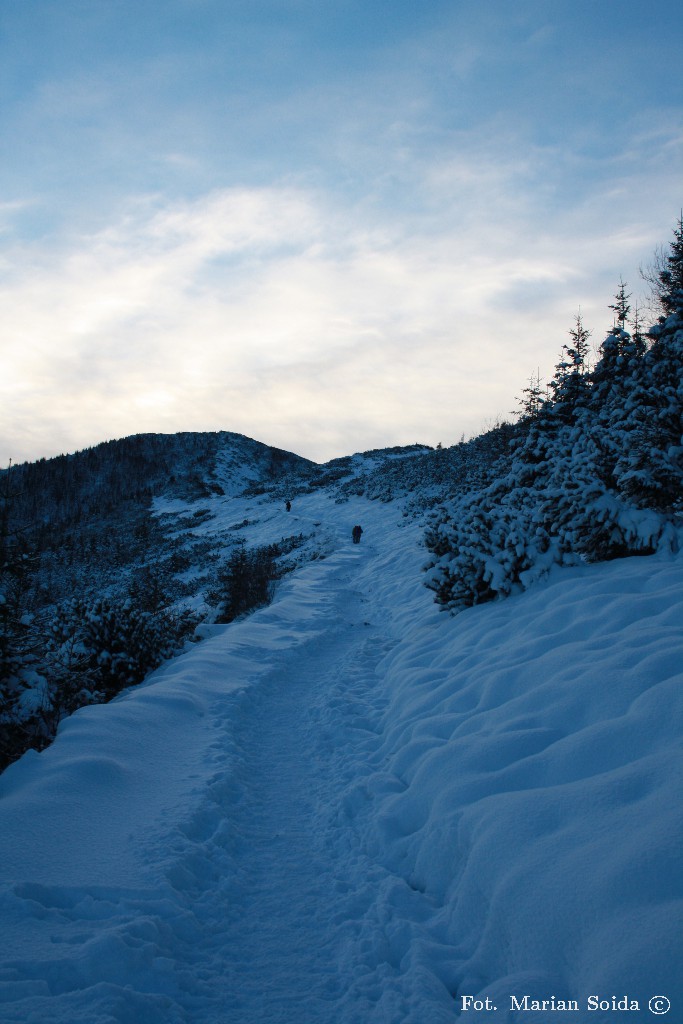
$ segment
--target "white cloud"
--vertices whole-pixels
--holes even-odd
[[[619,274],[631,275],[663,235],[632,214],[633,197],[663,180],[661,208],[673,187],[667,166],[632,170],[617,153],[613,160],[623,171],[584,199],[553,205],[552,151],[514,152],[510,143],[506,162],[478,131],[458,155],[412,161],[416,206],[401,217],[366,198],[357,203],[304,187],[222,188],[190,200],[172,202],[160,195],[136,198],[100,232],[7,249],[8,282],[0,291],[0,313],[4,329],[0,460],[33,458],[144,430],[231,429],[322,460],[352,448],[418,440],[447,442],[480,430],[496,415],[508,413],[531,371],[550,372],[579,303],[598,339]]]

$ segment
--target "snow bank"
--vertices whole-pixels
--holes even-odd
[[[493,1024],[562,1020],[558,1013],[511,1008],[510,998],[578,1000],[573,1022],[646,1020],[648,998],[666,994],[679,1016],[683,998],[677,949],[682,929],[680,881],[683,596],[681,559],[663,555],[553,572],[548,581],[518,597],[465,611],[454,619],[438,611],[421,580],[420,528],[399,506],[316,494],[297,498],[290,515],[264,500],[248,509],[226,500],[223,526],[249,517],[244,538],[256,544],[282,534],[282,522],[318,539],[321,557],[284,580],[272,605],[246,620],[207,630],[203,642],[109,705],[83,709],[65,723],[51,749],[24,757],[0,778],[0,1002],[6,1023],[241,1024],[279,1020],[349,1024],[440,1024],[461,1017]],[[642,1014],[586,1008],[591,995],[638,1000]],[[463,995],[489,999],[498,1009],[487,1014],[463,1009]],[[350,545],[354,522],[365,528],[361,546]]]
[[[649,998],[664,992],[680,1010],[683,1000],[679,953],[683,924],[680,848],[683,827],[681,737],[683,714],[683,594],[680,558],[631,559],[573,570],[558,570],[551,582],[518,598],[471,610],[427,630],[420,621],[381,667],[390,696],[382,738],[373,755],[383,770],[357,783],[362,797],[350,798],[372,855],[434,906],[427,932],[441,948],[442,977],[462,1012],[462,995],[489,996],[500,1011],[492,1020],[539,1020],[537,1011],[510,1011],[511,995],[579,1000],[571,1020],[620,1020],[620,1012],[587,1009],[589,995],[637,999],[645,1020]]]

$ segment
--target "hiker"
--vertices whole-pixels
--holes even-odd
[[[360,541],[361,536],[363,531],[360,525],[354,526],[352,531],[353,543],[358,544]]]
[[[286,503],[286,511],[289,512],[291,511],[291,501],[287,500]]]

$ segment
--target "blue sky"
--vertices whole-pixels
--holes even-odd
[[[0,464],[48,456],[139,431],[234,430],[320,460],[364,448],[417,441],[447,444],[480,431],[511,410],[532,372],[549,376],[579,307],[599,346],[620,274],[636,297],[642,289],[637,270],[669,238],[683,202],[683,110],[680,67],[683,19],[678,2],[596,0],[391,0],[0,0],[0,347]]]

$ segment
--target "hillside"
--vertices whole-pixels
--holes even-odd
[[[508,425],[466,443],[439,452],[422,445],[358,453],[320,465],[233,433],[134,436],[58,458],[10,467],[0,474],[0,564],[0,769],[30,748],[41,750],[50,743],[61,720],[79,707],[111,699],[127,685],[138,683],[165,659],[180,652],[201,624],[223,621],[268,601],[273,587],[286,573],[327,552],[326,538],[302,529],[295,516],[280,519],[281,532],[262,538],[251,517],[229,511],[231,497],[263,496],[281,508],[303,495],[325,493],[342,503],[357,494],[384,501],[410,495],[406,514],[420,518],[448,495],[492,479],[493,469],[515,431]],[[239,572],[246,589],[259,592],[230,602]],[[261,574],[258,588],[246,583]]]
[[[41,754],[29,752],[0,777],[0,859],[3,881],[0,992],[6,1022],[245,1024],[265,1021],[436,1023],[464,1017],[463,997],[489,998],[498,1009],[486,1019],[515,1022],[539,1020],[538,1012],[511,1009],[511,998],[577,1000],[577,1022],[646,1019],[650,996],[664,994],[679,1008],[683,997],[676,949],[681,927],[678,862],[683,587],[680,555],[665,554],[560,570],[526,594],[449,617],[439,612],[421,578],[422,531],[409,494],[382,501],[340,494],[338,484],[294,497],[290,513],[271,495],[213,496],[198,503],[157,498],[156,515],[186,518],[199,506],[209,511],[196,531],[212,541],[238,523],[249,547],[264,546],[294,531],[306,538],[307,558],[279,582],[272,604],[232,624],[199,627],[205,639],[108,704],[83,708],[63,723],[56,741]],[[382,457],[355,458],[356,474],[367,478]],[[611,1011],[611,998],[638,1000],[640,1013]],[[610,1009],[588,1010],[590,996],[610,1001]],[[402,459],[406,474],[418,469],[415,451]],[[365,528],[360,546],[351,544],[351,525]]]
[[[138,435],[53,459],[14,466],[0,473],[0,769],[30,746],[40,749],[49,743],[60,720],[77,707],[113,696],[126,685],[139,681],[165,657],[181,649],[199,619],[189,610],[198,587],[182,577],[191,566],[205,566],[205,583],[215,585],[224,549],[209,550],[194,530],[208,512],[195,502],[251,491],[288,489],[290,480],[314,479],[318,467],[302,458],[228,431],[204,434]],[[153,515],[151,502],[158,496],[193,503],[193,514],[186,521]],[[113,632],[120,634],[117,650],[112,652]],[[104,654],[113,655],[115,663],[103,665]]]
[[[209,433],[145,434],[109,442],[69,455],[14,466],[0,473],[0,487],[6,498],[7,530],[23,541],[32,556],[40,556],[40,587],[56,598],[82,584],[90,572],[103,570],[107,563],[114,564],[116,581],[120,582],[121,570],[140,563],[143,543],[152,546],[162,538],[150,513],[150,500],[161,494],[191,500],[217,495],[240,493],[248,486],[274,485],[290,475],[311,472],[315,465],[300,457],[230,432]]]

